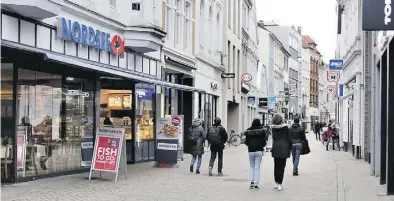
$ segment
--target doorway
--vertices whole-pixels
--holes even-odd
[[[100,118],[99,123],[100,127],[107,126],[112,126],[116,128],[124,128],[125,132],[126,144],[126,155],[127,163],[135,163],[134,148],[133,143],[134,145],[134,128],[133,130],[134,121],[133,96],[133,90],[131,89],[124,90],[116,89],[112,89],[106,86],[105,86],[100,89],[100,110],[99,114]]]

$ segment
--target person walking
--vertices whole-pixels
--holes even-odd
[[[324,136],[326,143],[326,151],[329,151],[329,145],[331,141],[333,145],[333,149],[335,149],[334,145],[333,134],[333,128],[334,124],[333,126],[331,119],[328,124],[328,128],[326,132],[325,133],[325,138]]]
[[[322,141],[321,140],[321,136],[320,132],[322,128],[321,123],[316,120],[314,126],[314,132],[316,136],[316,140]]]
[[[204,142],[206,138],[206,134],[203,127],[203,121],[199,119],[195,119],[189,129],[189,136],[188,134],[189,141],[191,145],[191,152],[192,158],[190,168],[190,172],[193,172],[195,162],[196,162],[197,159],[197,165],[196,174],[200,174],[200,170],[202,161],[202,156],[204,153]]]
[[[212,171],[217,156],[218,158],[218,175],[222,177],[223,159],[223,151],[225,147],[225,143],[227,142],[228,136],[228,135],[225,128],[221,126],[221,119],[217,116],[214,120],[214,124],[208,129],[207,140],[210,145],[211,155],[211,157],[209,163],[209,175],[212,176]]]
[[[244,133],[245,137],[245,144],[248,148],[249,161],[250,165],[250,189],[259,189],[260,171],[260,167],[264,150],[264,148],[267,144],[266,139],[266,129],[264,129],[259,119],[255,118],[252,123],[251,127],[247,129]]]
[[[292,147],[292,138],[290,134],[288,126],[284,123],[281,115],[275,113],[272,120],[273,125],[271,126],[273,139],[273,143],[272,156],[274,159],[274,173],[275,183],[274,188],[280,191],[284,190],[283,189],[282,185],[286,163],[287,158],[289,158]]]
[[[267,143],[266,148],[266,152],[271,152],[273,143],[272,134],[270,126],[267,123],[266,128],[266,137]]]
[[[293,176],[298,176],[298,167],[300,159],[301,151],[302,147],[302,143],[306,141],[306,137],[304,128],[300,126],[300,120],[298,117],[294,119],[294,123],[292,125],[290,129],[289,128],[292,138],[292,150],[293,170]]]

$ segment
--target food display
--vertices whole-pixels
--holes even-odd
[[[161,131],[164,135],[166,135],[170,137],[177,137],[178,135],[178,126],[176,126],[168,124],[164,124],[164,126]]]
[[[129,95],[124,95],[123,98],[123,108],[127,109],[131,109],[131,96]]]

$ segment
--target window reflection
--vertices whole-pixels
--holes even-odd
[[[93,137],[93,100],[94,96],[93,92],[94,86],[86,80],[78,79],[51,74],[22,69],[18,69],[18,83],[17,88],[18,92],[17,131],[21,131],[17,135],[17,139],[21,141],[25,140],[23,149],[18,149],[18,156],[22,156],[23,163],[18,170],[18,177],[31,176],[71,170],[81,168],[81,137]],[[23,134],[25,134],[25,139],[22,138]]]

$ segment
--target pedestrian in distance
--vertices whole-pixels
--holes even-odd
[[[203,121],[199,119],[195,119],[189,129],[189,133],[188,138],[191,145],[191,152],[192,158],[190,168],[190,172],[193,172],[195,162],[196,162],[197,159],[197,165],[196,174],[200,174],[200,170],[202,161],[202,156],[204,153],[204,143],[206,138],[206,134],[203,127]]]
[[[252,123],[251,127],[247,129],[244,133],[245,137],[245,144],[248,148],[249,161],[250,165],[250,189],[259,189],[260,173],[260,167],[264,150],[265,147],[267,143],[266,140],[266,130],[262,125],[259,119],[255,118]]]
[[[282,184],[284,177],[284,173],[286,165],[287,157],[289,159],[292,148],[292,138],[287,125],[283,120],[282,116],[278,114],[274,114],[272,121],[273,125],[271,126],[273,139],[273,143],[272,156],[274,159],[274,173],[275,183],[274,188],[280,191],[284,190]]]
[[[267,144],[265,148],[266,150],[266,152],[271,152],[273,143],[272,136],[272,134],[270,126],[267,123],[266,128],[266,136]]]
[[[294,119],[294,122],[290,128],[290,130],[289,128],[292,138],[292,150],[293,170],[293,176],[297,176],[299,175],[298,171],[298,167],[300,160],[301,153],[303,141],[304,142],[306,141],[306,137],[304,128],[300,125],[300,120],[298,117]]]
[[[317,140],[321,141],[321,137],[320,134],[321,136],[320,132],[322,128],[322,126],[320,122],[317,121],[319,120],[316,120],[314,125],[314,129],[313,129],[316,136],[316,140]]]
[[[223,151],[228,138],[228,135],[225,128],[221,125],[221,119],[217,116],[214,120],[214,124],[210,127],[208,129],[207,136],[207,140],[210,145],[211,155],[211,157],[209,163],[209,175],[212,176],[212,172],[216,158],[217,156],[218,158],[218,175],[221,176],[223,175],[222,171],[223,167]]]

